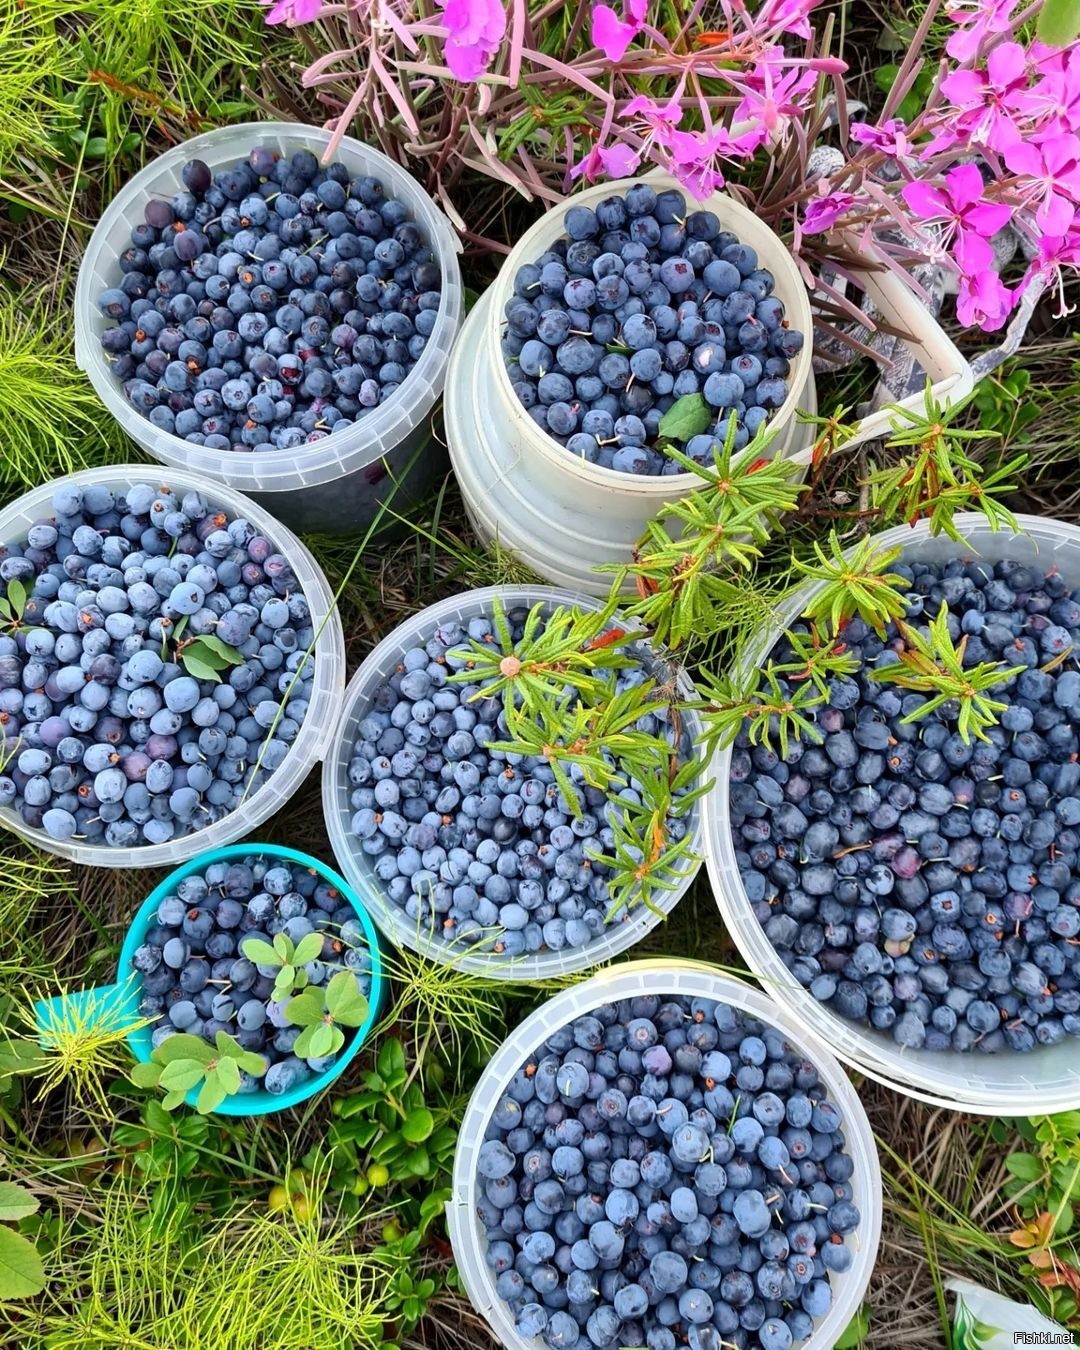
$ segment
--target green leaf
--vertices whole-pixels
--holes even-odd
[[[322,1021],[324,1010],[323,990],[310,987],[290,1000],[285,1009],[287,1019],[295,1025],[308,1026]]]
[[[864,1305],[856,1314],[845,1330],[835,1342],[834,1350],[853,1350],[868,1335],[870,1327],[870,1319],[868,1310]]]
[[[400,1041],[395,1038],[385,1042],[380,1049],[377,1061],[377,1069],[386,1087],[394,1088],[404,1082],[407,1075],[406,1062],[404,1049]]]
[[[244,664],[245,656],[234,647],[226,643],[214,634],[201,634],[193,645],[207,649],[228,665]]]
[[[178,1091],[174,1091],[168,1093],[163,1099],[162,1104],[166,1111],[171,1111],[176,1109],[185,1103],[186,1094]]]
[[[307,1058],[313,1054],[312,1045],[317,1030],[327,1024],[320,1022],[305,1026],[294,1043],[293,1052],[298,1058]]]
[[[335,1021],[348,1026],[359,1026],[368,1015],[368,1002],[359,989],[356,977],[351,971],[341,971],[330,979],[325,992],[325,1004]]]
[[[14,617],[20,619],[27,603],[27,591],[23,584],[17,579],[13,579],[7,586],[6,595]]]
[[[199,680],[215,682],[220,682],[220,677],[218,671],[206,661],[202,659],[190,649],[186,649],[181,655],[181,661],[188,674]]]
[[[198,1061],[192,1060],[178,1060],[170,1063],[161,1070],[160,1085],[167,1090],[186,1093],[195,1087],[206,1075],[206,1066]]]
[[[431,1162],[429,1153],[425,1145],[421,1144],[409,1151],[405,1162],[409,1174],[418,1177],[424,1177],[429,1175],[431,1171]]]
[[[661,436],[683,443],[706,430],[713,418],[713,411],[701,393],[692,393],[681,397],[664,413],[658,428]]]
[[[159,1064],[167,1064],[176,1060],[193,1059],[206,1064],[214,1057],[214,1049],[200,1037],[185,1033],[178,1033],[165,1039],[153,1052],[153,1059]]]
[[[283,932],[278,932],[273,939],[273,946],[277,954],[280,961],[284,963],[291,963],[293,955],[293,945],[290,938]]]
[[[235,1059],[239,1057],[242,1052],[242,1048],[237,1040],[224,1030],[220,1030],[216,1033],[215,1042],[216,1049],[219,1055],[224,1055]]]
[[[410,1143],[418,1144],[429,1138],[433,1131],[435,1123],[433,1114],[425,1107],[419,1107],[409,1112],[401,1126],[401,1134]]]
[[[297,945],[293,954],[292,965],[301,967],[311,961],[318,959],[322,951],[324,938],[322,932],[313,932],[304,936]]]
[[[258,938],[250,937],[241,941],[241,950],[246,957],[257,964],[277,966],[281,964],[281,959],[274,947]]]
[[[4,1300],[29,1297],[40,1292],[45,1287],[45,1275],[40,1255],[30,1241],[12,1229],[0,1227],[0,1299]]]
[[[1027,1182],[1033,1182],[1042,1178],[1044,1169],[1041,1161],[1033,1155],[1024,1153],[1012,1153],[1005,1158],[1005,1166],[1011,1174]]]
[[[227,1095],[234,1095],[239,1091],[241,1084],[240,1071],[235,1061],[230,1058],[222,1058],[218,1063],[214,1072],[219,1085],[223,1088]]]
[[[39,1208],[39,1201],[25,1188],[13,1182],[0,1182],[0,1221],[16,1221],[35,1213]]]
[[[198,1096],[195,1109],[202,1114],[214,1111],[225,1099],[226,1093],[214,1074],[208,1077],[203,1084]]]
[[[157,1087],[159,1082],[162,1069],[160,1064],[152,1061],[138,1062],[132,1067],[129,1076],[132,1082],[137,1086],[147,1088]]]
[[[189,620],[189,616],[184,615],[174,624],[169,634],[174,642],[178,642],[187,627]]]
[[[335,1046],[334,1028],[324,1021],[310,1028],[310,1037],[308,1055],[313,1058],[321,1058],[334,1052]]]
[[[249,1051],[243,1051],[240,1055],[236,1056],[235,1061],[244,1071],[255,1077],[262,1077],[267,1071],[268,1063],[265,1057],[257,1052]]]
[[[1051,47],[1062,48],[1071,46],[1080,36],[1080,0],[1045,0],[1037,19],[1036,32],[1039,40]]]

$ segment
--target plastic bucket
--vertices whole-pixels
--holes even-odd
[[[593,569],[602,564],[630,562],[634,545],[665,504],[685,496],[702,482],[696,475],[643,476],[602,468],[577,457],[536,425],[514,393],[500,347],[504,308],[520,265],[534,260],[564,234],[563,217],[571,206],[592,205],[620,191],[620,185],[604,184],[574,194],[563,206],[548,211],[515,245],[491,287],[469,314],[451,360],[445,403],[446,432],[451,459],[471,520],[485,543],[497,538],[544,578],[594,594],[607,594],[610,582]],[[796,409],[816,411],[811,370],[812,318],[808,294],[788,248],[753,213],[726,194],[717,193],[700,205],[714,211],[724,226],[757,250],[761,264],[772,272],[792,326],[806,334],[807,342],[792,364],[789,397],[768,424],[776,434],[774,453],[792,456],[809,444],[811,429],[795,421]],[[656,172],[644,178],[657,189],[680,188],[676,179]]]
[[[729,814],[729,781],[731,749],[720,751],[713,761],[714,787],[704,800],[703,820],[708,872],[724,923],[749,967],[777,1005],[825,1043],[849,1066],[904,1094],[944,1108],[993,1115],[1025,1115],[1055,1113],[1080,1107],[1080,1055],[1074,1038],[1024,1054],[1009,1052],[987,1055],[903,1049],[887,1034],[844,1019],[820,1003],[793,979],[749,906],[737,864]],[[904,561],[942,561],[971,554],[991,562],[1006,558],[1047,569],[1054,564],[1073,585],[1080,587],[1080,528],[1042,517],[1018,516],[1022,534],[993,533],[982,515],[964,514],[955,518],[963,543],[932,536],[926,523],[892,529],[874,537],[880,548],[902,546]],[[799,590],[777,611],[775,626],[746,649],[745,670],[761,669],[782,631],[798,618],[821,586],[816,584]]]
[[[276,516],[299,530],[329,532],[362,530],[373,520],[380,504],[397,489],[399,501],[422,494],[442,470],[441,450],[431,440],[430,418],[445,381],[450,350],[462,321],[463,295],[458,256],[462,245],[449,223],[414,178],[379,151],[344,136],[331,158],[356,174],[374,174],[405,205],[438,258],[442,273],[442,305],[423,354],[399,389],[389,399],[346,430],[297,449],[248,454],[201,447],[158,429],[127,402],[100,345],[100,335],[109,325],[96,306],[99,292],[119,282],[119,253],[130,244],[130,228],[141,222],[146,201],[181,190],[180,170],[187,161],[199,157],[213,170],[243,160],[255,145],[288,154],[306,148],[321,159],[332,139],[328,131],[298,123],[257,122],[216,129],[175,146],[136,174],[106,208],[89,241],[79,270],[75,296],[75,356],[105,406],[128,435],[157,460],[210,477],[256,498]]]
[[[452,1175],[452,1197],[447,1206],[448,1229],[458,1270],[473,1307],[483,1317],[499,1342],[510,1350],[542,1350],[542,1339],[525,1339],[517,1330],[508,1306],[496,1293],[494,1274],[487,1265],[485,1232],[477,1217],[477,1156],[497,1104],[519,1067],[558,1029],[602,1004],[644,995],[702,997],[728,1004],[784,1032],[794,1046],[813,1062],[832,1100],[842,1112],[846,1146],[856,1166],[850,1182],[861,1219],[858,1229],[846,1239],[854,1255],[848,1271],[830,1276],[834,1303],[799,1350],[831,1350],[857,1311],[872,1274],[880,1238],[883,1198],[877,1150],[866,1112],[841,1066],[796,1017],[774,1004],[756,990],[701,963],[664,958],[623,964],[557,994],[533,1013],[504,1041],[489,1063],[472,1094],[461,1127]]]
[[[261,1090],[225,1098],[214,1114],[238,1116],[263,1115],[292,1107],[321,1091],[340,1076],[359,1051],[376,1022],[385,989],[378,935],[359,897],[335,871],[310,855],[287,847],[267,844],[239,844],[202,853],[168,875],[143,902],[130,924],[118,961],[118,983],[112,985],[60,996],[35,1004],[39,1034],[53,1022],[61,1021],[73,1001],[83,1001],[108,1022],[139,1021],[140,979],[131,964],[136,949],[141,945],[161,903],[186,877],[201,872],[216,862],[244,858],[271,858],[313,870],[334,886],[355,911],[363,929],[371,960],[371,982],[368,1017],[347,1041],[332,1067],[280,1095]],[[152,1028],[143,1026],[126,1037],[136,1060],[147,1063],[152,1055]],[[194,1106],[199,1093],[196,1087],[185,1098],[187,1105]]]
[[[52,839],[44,831],[28,827],[13,807],[0,808],[0,823],[38,848],[81,864],[114,868],[174,866],[207,849],[222,846],[251,832],[293,797],[316,763],[325,757],[339,713],[345,682],[345,658],[342,626],[331,589],[314,558],[297,537],[254,502],[226,486],[210,483],[196,473],[171,469],[160,477],[149,465],[126,465],[81,471],[62,480],[64,484],[101,485],[122,493],[132,484],[159,479],[174,488],[202,493],[211,505],[251,521],[289,561],[307,601],[317,636],[313,654],[314,668],[308,712],[284,762],[236,811],[207,827],[163,843],[121,849]],[[25,541],[27,528],[39,519],[52,517],[53,483],[33,490],[0,511],[0,545]]]
[[[547,613],[561,605],[595,610],[600,606],[589,597],[553,588],[500,586],[470,591],[447,599],[416,613],[391,632],[368,656],[346,689],[344,712],[332,747],[327,755],[322,782],[324,816],[333,852],[344,875],[362,896],[378,926],[394,945],[415,950],[426,958],[474,974],[520,981],[536,981],[568,975],[607,961],[630,948],[674,909],[697,873],[697,864],[690,866],[675,889],[658,892],[652,899],[660,914],[638,903],[629,918],[584,947],[522,955],[511,960],[487,953],[469,953],[444,942],[406,915],[405,911],[388,898],[370,860],[349,830],[353,814],[347,772],[360,722],[368,715],[373,691],[393,673],[406,650],[426,642],[441,623],[490,616],[496,598],[507,608],[543,602]],[[699,739],[700,725],[695,714],[681,710],[683,744],[689,748]],[[691,852],[700,855],[700,825],[696,803],[690,818]],[[681,675],[678,687],[681,697],[693,698],[692,685]],[[637,646],[646,664],[657,659],[644,641]]]

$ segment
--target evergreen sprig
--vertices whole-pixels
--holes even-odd
[[[874,668],[870,677],[884,683],[891,683],[907,690],[926,693],[932,696],[902,719],[906,724],[927,717],[955,701],[958,731],[965,744],[973,737],[987,741],[986,728],[997,723],[997,714],[1007,708],[1007,704],[989,697],[987,691],[1022,673],[1027,667],[1019,665],[1006,668],[1002,662],[983,662],[966,670],[963,664],[967,635],[955,645],[948,629],[949,606],[943,601],[937,617],[930,622],[927,635],[903,621],[898,625],[905,644],[895,662]]]
[[[966,511],[981,512],[995,531],[1005,526],[1014,531],[1020,530],[1014,514],[997,498],[1017,488],[1010,478],[1028,461],[1025,454],[987,471],[965,449],[969,443],[998,437],[997,431],[957,427],[956,420],[973,401],[974,393],[946,407],[935,399],[929,379],[921,413],[891,404],[893,431],[886,446],[906,452],[898,463],[874,468],[868,480],[871,505],[884,522],[896,520],[911,524],[926,518],[933,534],[944,533],[960,543],[961,537],[953,521],[956,514]]]
[[[902,548],[878,549],[871,537],[865,537],[847,553],[834,530],[828,536],[828,554],[816,539],[812,546],[817,561],[805,562],[793,557],[793,566],[807,579],[824,583],[803,612],[813,622],[826,625],[832,633],[839,633],[847,622],[857,614],[882,637],[888,622],[902,617],[906,611],[906,604],[900,589],[907,586],[905,578],[887,570],[901,555]]]

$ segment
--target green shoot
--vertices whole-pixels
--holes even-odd
[[[182,1104],[191,1090],[199,1088],[195,1109],[201,1114],[212,1112],[228,1097],[238,1092],[241,1085],[241,1070],[258,1078],[266,1072],[267,1062],[263,1056],[243,1049],[235,1039],[223,1031],[218,1031],[213,1047],[200,1036],[178,1033],[169,1037],[154,1049],[150,1060],[136,1063],[130,1073],[132,1082],[141,1087],[159,1087],[166,1090],[162,1105],[171,1111]]]
[[[294,1046],[294,1053],[301,1058],[321,1058],[336,1054],[346,1042],[341,1026],[358,1027],[366,1020],[369,1010],[368,1002],[359,989],[356,977],[350,970],[342,970],[333,976],[324,987],[310,986],[288,1002],[285,1012],[289,1021],[303,1029]]]
[[[1020,665],[1009,667],[1000,662],[983,662],[968,670],[962,665],[967,635],[955,646],[948,630],[948,607],[943,601],[938,616],[930,622],[928,637],[904,622],[898,625],[906,645],[894,663],[877,667],[870,673],[873,679],[931,695],[929,699],[902,719],[906,724],[925,717],[955,702],[958,708],[956,716],[960,737],[967,744],[973,737],[987,741],[986,728],[996,724],[996,715],[1009,705],[988,697],[987,691],[1019,675],[1026,667]]]
[[[500,601],[496,598],[492,607],[498,647],[474,639],[449,654],[467,666],[448,675],[449,682],[481,684],[481,689],[473,698],[502,697],[507,710],[518,707],[531,714],[561,697],[567,685],[583,694],[595,695],[603,684],[595,671],[625,667],[633,663],[620,650],[635,634],[607,627],[618,601],[614,598],[599,612],[558,607],[545,619],[543,605],[535,605],[528,615],[521,638],[515,645]]]
[[[857,614],[883,638],[888,621],[900,619],[907,610],[900,588],[907,586],[904,577],[886,570],[901,556],[902,548],[876,549],[873,539],[866,537],[846,553],[834,529],[828,536],[828,555],[817,540],[812,546],[818,562],[803,562],[793,557],[793,567],[811,580],[824,583],[804,610],[805,616],[813,622],[826,625],[831,633],[839,633],[847,622]]]
[[[871,505],[885,522],[897,520],[911,524],[927,518],[932,534],[944,533],[959,542],[961,537],[954,524],[955,514],[966,511],[981,511],[994,531],[1006,526],[1013,531],[1020,529],[1014,515],[997,497],[1017,488],[1009,478],[1027,462],[1023,454],[988,472],[965,450],[966,443],[997,437],[998,432],[957,427],[954,420],[973,401],[974,393],[947,408],[937,402],[928,379],[923,413],[891,406],[893,431],[886,445],[907,452],[898,464],[875,468],[869,478]]]
[[[707,751],[718,745],[724,749],[733,743],[741,728],[745,727],[751,744],[771,748],[773,734],[778,738],[781,754],[786,757],[791,740],[806,736],[820,743],[821,735],[807,715],[826,701],[826,695],[810,680],[791,688],[770,663],[762,673],[760,684],[757,670],[752,673],[756,688],[748,689],[745,681],[734,675],[710,675],[698,680],[705,696],[698,708],[705,728],[703,743]]]
[[[17,629],[21,626],[22,620],[28,597],[25,586],[16,578],[7,583],[5,598],[0,598],[0,623],[13,629]]]
[[[423,1048],[430,1044],[443,1045],[459,1061],[472,1045],[488,1056],[495,1050],[505,1034],[505,999],[508,982],[483,977],[462,969],[460,962],[465,953],[452,947],[445,960],[432,963],[403,946],[384,955],[384,966],[399,997],[387,1016],[387,1024],[410,1027],[413,1052],[418,1062],[424,1063]]]
[[[700,859],[692,850],[692,839],[684,830],[672,831],[672,819],[681,821],[695,801],[711,788],[711,782],[691,787],[702,768],[702,761],[695,759],[684,764],[672,780],[664,770],[641,777],[641,803],[621,799],[621,810],[612,820],[615,842],[612,854],[595,853],[591,858],[611,868],[613,876],[610,886],[611,902],[605,920],[610,923],[622,910],[626,919],[638,899],[653,913],[664,914],[654,899],[656,892],[676,889]]]
[[[323,944],[323,935],[320,931],[307,934],[295,945],[283,931],[273,936],[272,944],[255,937],[246,937],[240,944],[243,955],[256,964],[276,968],[273,999],[280,1000],[308,985],[308,974],[304,968],[306,964],[317,959],[321,955]]]
[[[70,1083],[76,1101],[93,1103],[108,1116],[112,1113],[107,1094],[107,1082],[123,1075],[131,1059],[126,1040],[131,1033],[151,1025],[151,1020],[131,1012],[115,995],[115,990],[88,990],[76,998],[43,1000],[36,1010],[32,1005],[19,1013],[28,1031],[36,1036],[41,1053],[26,1055],[20,1067],[11,1071],[31,1074],[39,1081],[39,1095],[44,1095],[65,1083]]]
[[[190,675],[200,680],[220,682],[220,672],[232,666],[242,665],[245,659],[242,653],[213,634],[202,634],[184,637],[189,618],[185,615],[180,618],[167,636],[163,635],[161,647],[162,660],[178,661]],[[168,646],[170,639],[174,646],[170,657]]]

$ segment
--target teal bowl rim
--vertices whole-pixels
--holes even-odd
[[[122,988],[131,976],[128,1004],[132,1014],[136,1014],[142,980],[132,968],[132,959],[162,901],[181,881],[218,861],[271,855],[316,871],[339,890],[357,914],[364,931],[371,960],[371,983],[368,1018],[358,1027],[332,1067],[282,1094],[271,1094],[264,1090],[227,1097],[213,1114],[237,1116],[257,1116],[287,1109],[315,1095],[340,1076],[362,1047],[376,1021],[384,990],[384,975],[377,931],[356,890],[334,869],[310,855],[284,845],[249,843],[223,846],[200,854],[173,870],[154,888],[132,919],[119,955],[117,981]],[[143,1027],[130,1033],[126,1038],[137,1060],[148,1062],[152,1051],[152,1027]],[[192,1107],[199,1092],[194,1088],[184,1099]]]

